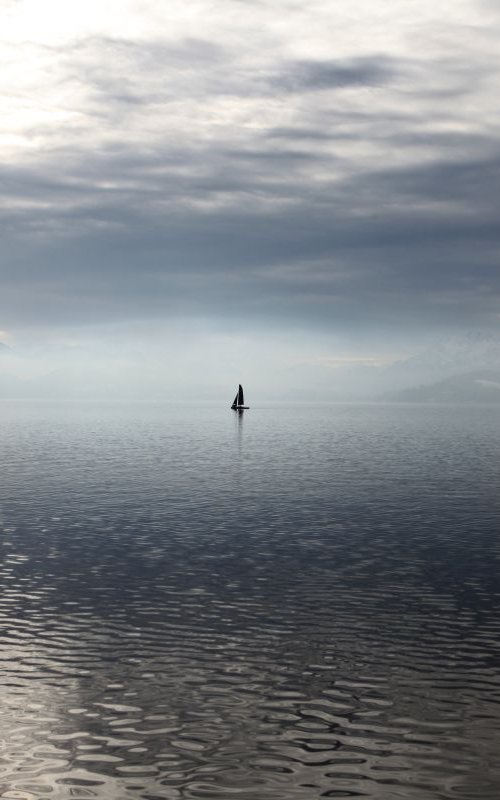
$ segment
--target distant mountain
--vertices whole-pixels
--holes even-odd
[[[400,379],[407,376],[414,384],[416,377],[420,375],[427,382],[455,374],[460,374],[481,369],[494,370],[500,367],[500,336],[477,331],[472,331],[465,334],[451,336],[434,342],[421,352],[404,360],[393,363],[386,371],[388,375],[396,376]]]
[[[429,402],[433,403],[446,402],[457,402],[461,403],[476,402],[487,402],[500,403],[500,370],[493,371],[489,370],[475,370],[475,371],[453,376],[428,384],[386,393],[382,398],[387,400],[405,402]]]
[[[320,363],[300,366],[295,373],[287,376],[289,383],[294,382],[293,395],[294,399],[311,399],[315,391],[315,399],[324,399],[348,401],[394,399],[398,397],[412,399],[424,398],[429,387],[455,377],[464,379],[456,382],[454,390],[452,383],[443,385],[441,394],[444,399],[448,386],[450,394],[462,392],[470,400],[474,397],[483,400],[483,395],[496,394],[492,388],[490,393],[487,382],[482,388],[481,380],[496,382],[496,376],[500,368],[500,337],[482,332],[472,332],[461,335],[449,336],[436,340],[415,354],[383,366],[369,365],[354,365],[332,368]],[[437,385],[434,393],[441,393]]]
[[[495,400],[495,385],[499,379],[500,361],[500,337],[479,331],[459,335],[449,336],[434,342],[417,354],[393,363],[379,370],[372,387],[379,398],[433,402],[446,400],[483,401]]]

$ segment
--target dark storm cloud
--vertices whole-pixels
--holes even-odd
[[[254,167],[257,157],[238,150],[213,150],[208,154],[185,152],[183,163],[192,165],[188,175],[176,174],[177,159],[159,155],[128,160],[127,179],[148,172],[149,178],[139,188],[97,191],[91,185],[97,173],[111,180],[125,169],[123,157],[84,162],[66,180],[9,173],[10,186],[29,194],[33,201],[51,198],[53,207],[9,212],[11,236],[7,236],[4,287],[12,305],[4,313],[25,311],[28,315],[57,317],[61,322],[105,319],[131,315],[182,314],[281,318],[320,324],[350,320],[359,324],[379,318],[426,318],[438,314],[451,321],[467,314],[493,320],[500,289],[496,250],[500,236],[494,202],[499,163],[497,158],[452,163],[445,161],[420,168],[385,168],[306,190],[297,175],[292,174],[296,155],[283,153],[266,169],[269,153],[262,152],[263,171]],[[235,197],[235,202],[218,206],[214,197]],[[203,164],[205,175],[197,175],[193,163]],[[22,287],[33,293],[28,303]]]

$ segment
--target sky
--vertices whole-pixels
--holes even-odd
[[[276,390],[324,372],[362,365],[377,367],[409,354],[431,338],[474,329],[497,334],[500,326],[499,207],[500,7],[491,0],[457,0],[451,5],[429,0],[311,0],[307,3],[290,0],[99,0],[0,0],[1,170],[0,340],[11,348],[0,372],[26,377],[71,369],[125,393],[137,376],[159,392],[203,388],[215,394],[241,380],[260,388],[274,382]]]

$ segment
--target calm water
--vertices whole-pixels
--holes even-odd
[[[304,800],[357,797],[379,800],[500,797],[500,499],[500,408],[400,406],[256,407],[240,417],[226,408],[56,406],[0,403],[1,658],[0,713],[0,797],[20,800],[131,799]]]

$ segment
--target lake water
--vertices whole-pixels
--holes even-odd
[[[241,416],[224,407],[35,405],[0,403],[1,660],[0,711],[0,797],[15,800],[133,799],[302,800],[360,797],[388,800],[500,797],[500,407],[341,406],[256,406]]]

